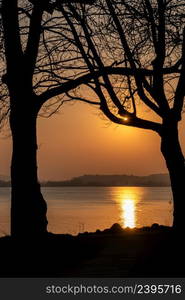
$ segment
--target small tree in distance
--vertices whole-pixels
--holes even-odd
[[[178,132],[178,124],[181,120],[184,105],[185,87],[185,31],[184,27],[185,5],[185,0],[125,0],[121,1],[115,0],[98,0],[93,7],[84,8],[71,4],[66,7],[60,6],[60,10],[70,27],[76,44],[93,78],[87,86],[93,91],[93,97],[98,97],[100,109],[108,119],[115,123],[151,130],[157,133],[161,139],[161,151],[166,162],[170,177],[174,203],[174,214],[173,227],[180,230],[184,227],[185,197],[184,185],[185,179],[185,162],[179,141]],[[150,120],[140,116],[140,102],[150,110]],[[101,70],[102,74],[100,78],[95,77],[97,70]],[[71,98],[75,98],[73,94],[68,94]]]

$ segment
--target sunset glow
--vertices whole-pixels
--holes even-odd
[[[160,152],[160,140],[157,134],[150,131],[146,131],[128,126],[111,124],[107,126],[106,121],[101,119],[96,110],[90,106],[82,103],[77,103],[74,105],[64,105],[60,114],[56,114],[49,118],[38,118],[38,151],[39,177],[41,181],[54,180],[66,180],[86,174],[122,174],[147,175],[157,173],[166,173],[166,167]],[[11,140],[8,138],[1,138],[1,153],[0,158],[1,174],[5,175],[9,175],[9,166],[11,162]],[[180,135],[184,152],[185,150],[185,139],[182,139],[183,135],[183,129],[185,125],[185,119],[180,128],[181,133]],[[124,121],[122,117],[123,123],[129,124],[129,120]],[[3,131],[4,136],[6,132]]]

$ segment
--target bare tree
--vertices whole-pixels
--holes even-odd
[[[36,127],[37,116],[40,112],[48,116],[57,110],[65,101],[76,100],[84,101],[99,106],[104,115],[113,122],[124,125],[153,130],[161,137],[161,149],[169,170],[174,198],[174,227],[179,228],[183,227],[184,204],[182,200],[184,176],[184,159],[178,139],[178,125],[183,110],[184,92],[184,77],[185,59],[184,32],[183,27],[185,7],[185,1],[145,0],[97,0],[94,5],[84,4],[81,0],[71,2],[59,0],[53,1],[1,0],[1,66],[2,83],[1,88],[1,120],[10,113],[10,124],[13,141],[13,149],[11,173],[12,183],[11,231],[14,236],[26,234],[36,236],[47,232],[46,204],[41,193],[37,175],[37,165],[36,154],[37,150]],[[150,109],[149,118],[145,119],[141,115],[140,103]],[[85,84],[91,92],[83,94],[75,88]]]
[[[71,38],[70,29],[65,20],[62,16],[58,17],[58,13],[55,9],[57,2],[65,6],[68,1],[49,1],[42,0],[38,1],[14,0],[1,0],[1,32],[1,53],[0,57],[1,63],[1,122],[8,115],[9,115],[13,144],[13,148],[11,168],[12,198],[11,207],[11,234],[16,237],[24,235],[36,237],[47,233],[47,219],[46,214],[47,208],[46,203],[41,193],[40,186],[37,176],[37,143],[36,126],[37,116],[43,107],[42,114],[48,115],[52,113],[61,106],[64,101],[68,100],[63,96],[65,91],[65,93],[90,79],[91,74],[87,72],[82,61],[80,53],[74,45],[74,41]],[[85,5],[92,3],[92,0],[88,0]],[[75,0],[72,2],[81,2]]]
[[[170,176],[174,202],[174,216],[173,227],[181,230],[184,226],[185,201],[184,197],[185,163],[178,136],[178,125],[181,120],[184,106],[185,86],[185,31],[184,27],[185,9],[185,0],[100,0],[90,7],[70,4],[66,7],[59,5],[58,7],[71,29],[74,39],[86,65],[93,77],[87,86],[92,90],[92,97],[98,98],[100,109],[108,119],[119,124],[152,130],[158,134],[161,139],[161,151],[165,160]],[[146,119],[142,117],[142,110],[147,107],[150,113]],[[101,78],[96,76],[97,70],[101,70]],[[68,93],[69,97],[74,98],[74,94]]]

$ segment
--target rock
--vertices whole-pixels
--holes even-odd
[[[158,223],[154,223],[153,225],[152,223],[151,230],[157,230],[161,227],[160,226]]]
[[[120,224],[116,223],[114,224],[113,224],[109,230],[111,231],[109,232],[116,234],[123,233],[123,229]]]

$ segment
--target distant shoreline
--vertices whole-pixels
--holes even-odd
[[[59,181],[45,181],[41,182],[41,186],[44,187],[115,187],[119,187],[123,186],[128,187],[128,186],[145,187],[166,187],[170,186],[170,179],[168,174],[153,174],[146,176],[124,175],[85,175],[77,177],[72,178],[71,180]],[[0,180],[0,187],[10,187],[11,185],[10,179],[9,181],[4,180]]]
[[[75,187],[73,188],[78,187],[170,187],[170,185],[61,185],[63,184],[59,185],[53,185],[55,184],[51,185],[43,184],[41,182],[41,187],[47,187],[54,188],[59,187],[57,188],[64,187],[64,188],[71,187]],[[3,185],[4,184],[0,184],[0,188],[6,188],[4,187],[10,188],[11,186],[11,184],[10,183],[6,183]]]
[[[68,184],[70,185],[56,184],[42,184],[41,182],[41,187],[170,187],[170,184],[165,185],[161,184],[156,184],[158,185],[153,184],[152,186],[152,184],[148,185],[140,185],[142,184],[138,185],[94,185],[96,184],[88,185],[72,185]]]

